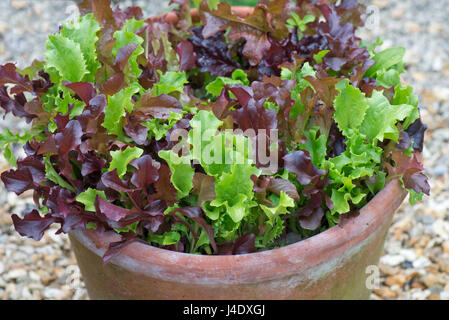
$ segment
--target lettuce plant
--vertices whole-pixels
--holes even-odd
[[[381,190],[390,179],[398,178],[409,192],[411,202],[418,200],[430,189],[419,158],[426,126],[421,122],[417,98],[412,88],[401,82],[400,74],[404,72],[403,47],[377,51],[378,44],[364,44],[354,33],[363,23],[361,16],[364,8],[355,1],[277,1],[261,0],[246,18],[239,17],[227,3],[214,1],[194,2],[200,13],[192,18],[189,1],[173,0],[179,20],[171,23],[162,19],[143,19],[141,8],[113,9],[109,0],[84,0],[79,4],[80,18],[62,25],[59,32],[47,38],[45,61],[37,61],[22,71],[11,63],[0,66],[0,107],[31,124],[29,130],[17,133],[7,130],[0,134],[0,148],[13,169],[0,174],[7,189],[19,195],[28,190],[33,190],[36,208],[23,216],[12,214],[14,225],[19,234],[39,240],[53,223],[61,225],[58,233],[79,229],[93,229],[98,232],[113,231],[121,235],[123,240],[111,244],[104,257],[106,263],[129,243],[139,241],[170,250],[198,254],[240,254],[275,248],[286,244],[287,233],[296,233],[298,239],[310,237],[339,223],[341,217],[360,209]],[[12,144],[22,144],[27,157],[16,159],[12,150]],[[259,153],[272,155],[269,165]]]

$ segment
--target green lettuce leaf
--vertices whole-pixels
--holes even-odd
[[[351,129],[359,127],[362,122],[363,122],[368,105],[365,94],[360,91],[360,89],[354,87],[350,84],[348,79],[344,79],[335,86],[340,93],[335,99],[334,103],[335,113],[334,118],[337,123],[340,130]]]
[[[105,116],[102,126],[107,129],[109,134],[117,135],[119,138],[124,136],[123,130],[122,119],[125,115],[125,111],[132,112],[134,105],[132,101],[132,96],[140,90],[136,87],[128,87],[121,90],[114,95],[108,97],[108,103],[106,107],[104,112]]]
[[[209,83],[206,87],[206,91],[214,97],[218,97],[221,93],[225,85],[232,85],[236,84],[245,85],[250,85],[247,75],[244,71],[240,69],[236,69],[232,74],[232,78],[226,77],[218,77],[213,81]]]
[[[139,77],[142,73],[142,71],[139,67],[137,59],[140,55],[144,53],[144,49],[142,45],[144,43],[144,39],[136,34],[134,33],[140,29],[144,26],[144,21],[139,21],[133,18],[126,21],[122,29],[115,32],[113,36],[116,40],[112,53],[115,57],[119,50],[127,45],[132,44],[136,44],[138,45],[136,49],[132,54],[128,61],[130,66],[131,72],[135,77]]]
[[[261,171],[252,165],[236,164],[231,165],[231,172],[222,174],[216,181],[215,188],[216,199],[211,202],[210,205],[216,207],[224,206],[226,208],[226,212],[236,224],[240,222],[245,216],[249,214],[249,208],[253,206],[252,201],[254,196],[253,187],[254,183],[251,179],[252,175],[260,176]]]
[[[95,212],[95,205],[94,205],[97,195],[98,195],[103,199],[107,201],[106,196],[104,191],[100,191],[92,188],[88,188],[87,190],[81,193],[76,197],[76,201],[80,202],[80,203],[84,204],[86,212],[87,211]]]
[[[290,197],[283,191],[281,191],[277,206],[272,207],[270,207],[261,204],[260,207],[269,219],[267,223],[272,226],[274,225],[274,220],[277,216],[288,213],[288,208],[292,208],[295,207],[295,201]]]
[[[96,50],[96,44],[99,39],[97,33],[101,28],[99,24],[91,13],[81,17],[79,21],[66,23],[60,31],[61,35],[72,40],[79,45],[82,53],[86,62],[87,71],[90,73],[85,77],[87,81],[92,82],[95,80],[95,76],[97,71],[101,65],[98,61]]]
[[[193,129],[189,131],[188,141],[192,146],[192,157],[200,162],[204,164],[202,154],[207,145],[211,142],[213,135],[215,135],[218,130],[218,128],[222,126],[223,122],[216,117],[212,111],[200,110],[190,121],[190,125]]]
[[[360,127],[360,132],[365,135],[368,139],[372,140],[376,139],[382,141],[386,138],[398,142],[399,136],[399,131],[396,125],[397,121],[401,121],[410,116],[415,108],[411,105],[406,104],[398,105],[390,105],[389,101],[383,94],[383,92],[377,91],[373,91],[372,97],[367,99],[368,101],[368,108],[366,112],[366,116],[363,121]]]
[[[182,119],[184,113],[180,113],[169,111],[170,115],[167,119],[162,119],[154,118],[149,121],[141,123],[144,126],[148,128],[148,139],[152,139],[154,137],[156,141],[158,141],[167,136],[167,131],[171,129],[178,121]]]
[[[60,34],[55,35],[50,35],[47,40],[46,61],[46,70],[52,77],[52,82],[61,82],[59,81],[53,81],[59,76],[66,80],[73,82],[80,82],[88,72],[86,62],[79,44],[72,40],[67,38]],[[53,71],[56,70],[57,74]]]
[[[265,230],[263,234],[256,237],[256,242],[255,244],[256,248],[266,248],[270,246],[283,232],[285,228],[284,222],[280,216],[277,216],[273,219],[272,226],[270,225],[265,226]]]
[[[45,173],[46,171],[45,177],[51,181],[61,186],[62,187],[67,189],[73,192],[75,192],[75,188],[69,183],[60,176],[53,167],[53,166],[50,160],[50,155],[48,154],[44,157],[45,169]]]
[[[316,72],[309,62],[307,62],[302,65],[301,70],[295,73],[287,68],[281,68],[281,78],[285,80],[296,80],[296,86],[292,90],[291,94],[291,98],[295,101],[295,105],[292,108],[289,115],[290,119],[296,119],[305,109],[301,99],[301,92],[305,90],[308,86],[309,87],[313,88],[311,84],[304,78],[309,76],[316,77]]]
[[[180,233],[175,231],[172,231],[168,232],[164,232],[164,233],[160,235],[149,233],[147,241],[156,243],[161,246],[164,246],[176,244],[180,241],[181,237]]]
[[[170,169],[171,173],[170,179],[173,185],[176,189],[178,193],[178,199],[182,199],[188,195],[193,187],[193,182],[194,170],[191,166],[190,156],[179,156],[172,150],[161,150],[158,154],[160,158],[164,159],[167,163]]]
[[[184,91],[184,85],[188,83],[187,77],[185,72],[181,72],[169,71],[164,74],[159,70],[158,71],[160,78],[159,82],[154,85],[152,91],[152,96],[157,96],[163,94],[180,93],[181,95]]]
[[[321,135],[317,136],[320,130],[316,125],[309,130],[304,132],[304,135],[307,139],[306,143],[300,147],[308,151],[309,151],[312,162],[314,165],[321,169],[323,166],[327,152],[327,139],[325,135]]]
[[[395,65],[400,64],[403,60],[405,53],[405,48],[401,47],[392,47],[394,48],[389,48],[376,54],[373,58],[377,63],[368,69],[364,76],[365,77],[372,77],[380,70],[386,70]]]
[[[403,124],[403,128],[406,129],[414,122],[419,119],[420,115],[418,105],[418,96],[414,92],[412,86],[407,86],[400,84],[395,87],[395,94],[393,98],[392,105],[401,105],[403,104],[412,105],[414,108],[410,116],[406,118]]]
[[[112,159],[108,171],[112,171],[117,168],[117,173],[120,178],[127,172],[127,168],[129,163],[133,160],[139,158],[143,154],[143,150],[137,147],[128,147],[124,150],[119,150],[110,152]]]
[[[12,151],[12,145],[15,143],[21,144],[23,145],[35,137],[40,140],[36,135],[37,134],[30,131],[25,130],[22,135],[18,133],[19,134],[14,134],[7,128],[2,132],[0,134],[0,152],[3,148],[3,155],[8,162],[12,167],[17,167],[17,159]]]

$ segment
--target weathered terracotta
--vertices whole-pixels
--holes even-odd
[[[71,242],[89,294],[92,299],[367,299],[370,292],[366,286],[367,277],[366,268],[371,265],[377,265],[392,217],[406,195],[397,180],[391,180],[384,189],[361,210],[359,215],[352,218],[342,227],[337,226],[310,238],[288,246],[264,252],[233,256],[213,256],[185,254],[161,249],[140,243],[134,243],[125,248],[121,254],[103,267],[101,258],[110,242],[119,240],[119,236],[112,232],[101,237],[94,231],[73,231],[70,235]]]
[[[382,191],[361,210],[359,215],[350,219],[342,227],[336,226],[313,237],[288,246],[273,250],[257,253],[233,256],[205,256],[172,252],[140,243],[134,243],[125,248],[120,255],[106,265],[102,265],[102,257],[110,242],[119,241],[119,236],[112,232],[100,236],[94,231],[74,231],[70,233],[70,239],[90,297],[94,299],[365,299],[369,297],[370,290],[366,287],[367,267],[371,265],[377,265],[392,217],[406,196],[398,181],[392,179]],[[175,13],[150,18],[176,22],[177,18]],[[233,8],[242,16],[247,15],[252,8]]]

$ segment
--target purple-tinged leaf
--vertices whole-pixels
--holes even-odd
[[[29,168],[18,169],[6,171],[1,174],[1,179],[5,185],[6,189],[10,192],[13,192],[19,195],[28,190],[34,188],[33,178],[31,172]]]
[[[131,178],[133,185],[140,189],[147,190],[148,187],[159,179],[159,174],[158,172],[160,168],[160,164],[157,162],[153,162],[152,158],[148,155],[145,155],[137,159],[132,160],[130,164],[135,168],[135,169]]]
[[[119,92],[125,83],[125,77],[123,73],[116,73],[116,74],[109,78],[100,88],[101,93],[104,94],[111,96]]]
[[[117,173],[117,169],[113,169],[115,170],[104,172],[101,178],[102,183],[107,187],[117,191],[126,192],[130,192],[134,190],[132,189],[120,179]]]
[[[59,149],[59,153],[63,155],[68,153],[69,151],[77,149],[81,143],[81,138],[83,134],[81,124],[76,120],[70,120],[67,124],[63,132],[55,134],[55,139],[56,145]]]
[[[89,103],[97,94],[95,87],[90,83],[86,82],[77,82],[75,83],[69,83],[65,84],[65,86],[75,92],[87,106]]]
[[[91,154],[85,154],[79,153],[78,158],[78,159],[81,163],[81,175],[86,176],[96,172],[101,172],[101,170],[105,167],[106,163],[105,159],[98,158],[95,156]]]
[[[430,186],[428,183],[427,178],[422,172],[424,169],[423,165],[419,162],[416,154],[414,153],[412,157],[409,157],[402,152],[394,151],[392,154],[392,159],[395,164],[395,168],[388,163],[386,163],[387,168],[390,176],[401,176],[404,183],[405,189],[412,189],[418,194],[422,192],[427,195],[431,194],[430,193]]]
[[[101,213],[102,213],[109,219],[113,221],[119,221],[124,218],[128,215],[130,211],[129,210],[115,205],[107,201],[102,199],[101,197],[97,195],[96,200],[97,204],[98,202],[98,207]]]
[[[220,32],[208,38],[204,38],[202,34],[203,26],[192,28],[193,35],[188,39],[194,46],[194,50],[198,57],[197,64],[200,68],[201,72],[210,72],[210,74],[217,76],[228,76],[236,69],[241,66],[231,57],[230,50],[224,39],[224,32]]]
[[[271,180],[267,187],[267,190],[279,195],[281,191],[284,191],[288,196],[297,201],[301,200],[296,187],[291,181],[285,180],[281,178],[277,178],[272,180]]]
[[[305,150],[300,150],[287,154],[283,159],[285,164],[285,168],[290,172],[295,174],[297,179],[301,185],[308,185],[313,181],[315,184],[325,173],[325,171],[317,169],[313,164],[311,160],[309,152]]]
[[[28,237],[38,241],[42,238],[45,231],[55,222],[59,222],[57,218],[48,215],[41,217],[37,210],[33,210],[25,215],[23,219],[20,218],[15,214],[12,215],[12,219],[15,229],[20,235]]]
[[[174,112],[178,113],[182,111],[182,106],[180,102],[175,98],[171,96],[164,94],[154,97],[152,97],[150,93],[143,94],[134,107],[134,110],[139,113],[156,118],[161,119],[165,119],[170,116],[170,112]]]
[[[256,236],[252,233],[248,233],[236,239],[233,245],[232,254],[236,255],[241,254],[245,254],[255,252],[255,242]]]
[[[188,71],[192,69],[196,66],[197,56],[194,51],[194,48],[191,42],[186,40],[182,40],[178,45],[177,44],[176,51],[179,57],[179,63],[180,71]]]
[[[127,114],[126,119],[126,125],[123,127],[126,134],[133,139],[136,144],[141,145],[146,145],[149,143],[148,136],[148,127],[144,126],[141,124],[143,116],[139,116],[135,113],[131,113],[133,114]]]
[[[103,256],[102,261],[104,266],[106,264],[121,253],[124,248],[133,243],[139,242],[141,243],[145,243],[143,240],[135,237],[134,233],[131,232],[127,235],[123,236],[123,240],[116,242],[110,243],[108,249]]]
[[[407,128],[406,132],[408,135],[413,141],[413,146],[414,150],[421,152],[423,151],[424,139],[426,129],[427,131],[427,127],[426,125],[422,123],[421,119],[418,119],[412,124]]]
[[[320,227],[322,218],[323,218],[325,213],[323,209],[321,207],[317,207],[309,216],[303,216],[299,217],[299,222],[302,228],[304,229],[311,230],[315,230]]]
[[[0,106],[4,109],[6,113],[11,113],[15,116],[25,118],[27,122],[31,122],[32,119],[37,117],[28,113],[25,109],[25,105],[27,102],[25,97],[23,93],[17,94],[12,98],[8,94],[6,87],[2,86],[4,87],[0,87]]]
[[[6,84],[13,84],[20,87],[22,92],[26,91],[31,92],[33,91],[33,87],[31,82],[27,76],[23,77],[23,76],[16,72],[16,67],[13,63],[8,63],[0,67],[0,86],[4,86]]]
[[[137,48],[138,45],[133,43],[134,44],[129,44],[119,49],[116,55],[116,58],[115,63],[121,71],[125,71],[124,70],[130,58],[133,53]]]

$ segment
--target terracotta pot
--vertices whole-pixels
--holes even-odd
[[[203,256],[170,251],[139,243],[132,244],[125,248],[121,254],[104,266],[101,259],[110,242],[119,241],[119,237],[115,232],[110,232],[100,237],[95,231],[76,230],[70,233],[70,239],[90,297],[94,299],[367,299],[371,291],[365,286],[368,278],[367,266],[377,265],[392,217],[406,195],[397,180],[392,180],[361,210],[359,215],[351,218],[342,227],[337,226],[310,238],[282,248],[250,254],[231,256]]]
[[[359,215],[351,218],[342,226],[337,226],[303,241],[277,249],[263,252],[233,256],[213,256],[185,254],[161,249],[140,243],[134,243],[125,248],[122,253],[106,265],[102,264],[102,257],[110,242],[119,241],[119,236],[112,231],[101,236],[95,231],[78,230],[70,233],[70,239],[90,297],[94,299],[367,299],[371,291],[366,287],[368,266],[377,265],[392,217],[407,194],[396,179],[388,183],[384,189],[361,210]],[[172,22],[177,20],[176,14],[155,17],[150,19],[164,19]],[[247,15],[251,8],[236,8],[242,16]]]

